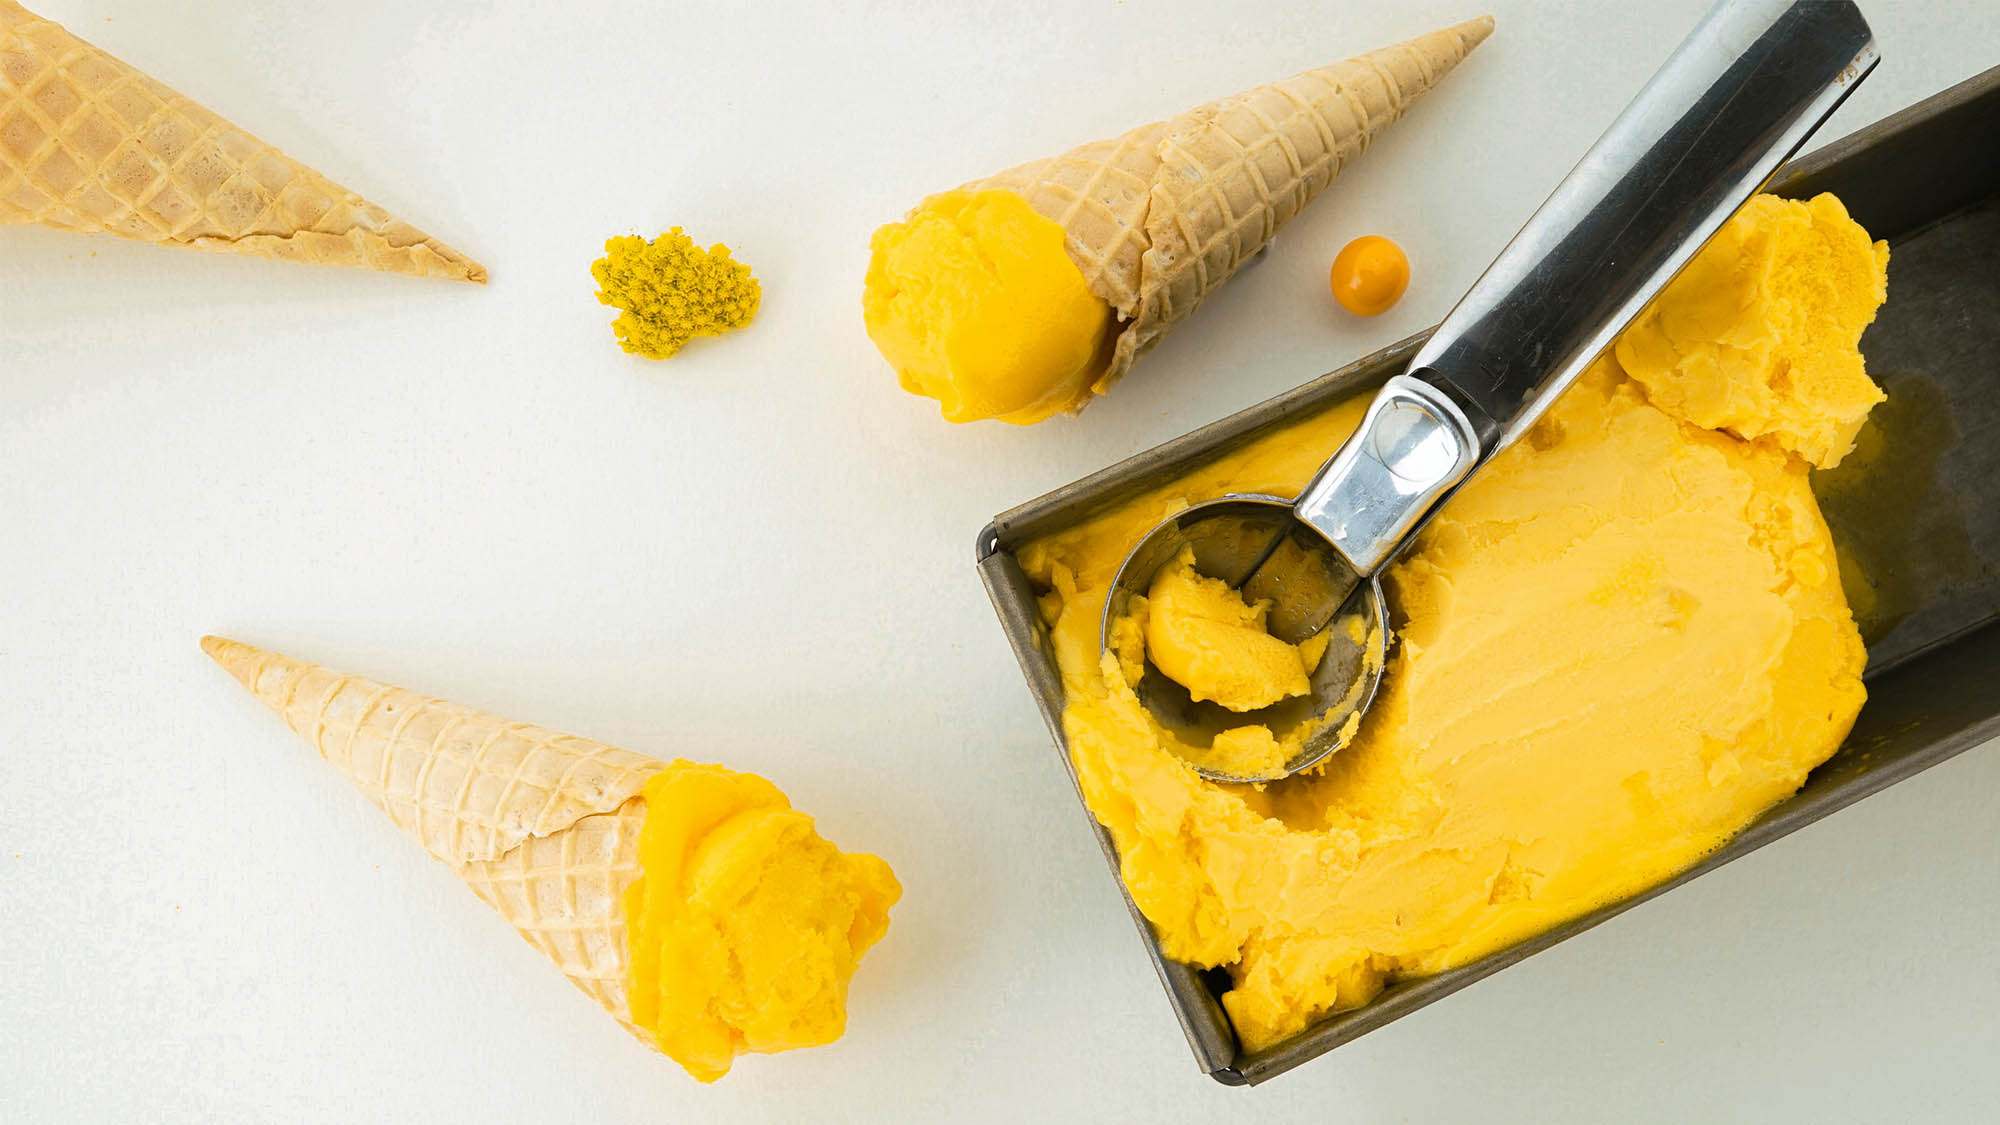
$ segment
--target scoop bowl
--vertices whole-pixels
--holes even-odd
[[[1278,773],[1262,776],[1235,775],[1189,760],[1201,777],[1232,783],[1268,782],[1311,768],[1345,746],[1354,731],[1349,718],[1366,710],[1380,684],[1388,630],[1384,600],[1378,582],[1358,579],[1323,537],[1297,520],[1290,499],[1243,493],[1192,506],[1155,526],[1129,553],[1109,588],[1100,624],[1100,646],[1112,650],[1115,623],[1130,614],[1133,597],[1144,597],[1156,575],[1185,550],[1193,550],[1195,571],[1241,589],[1249,601],[1269,600],[1268,626],[1273,635],[1293,645],[1324,628],[1331,637],[1311,676],[1309,693],[1251,711],[1234,711],[1210,701],[1195,701],[1186,688],[1160,671],[1148,657],[1134,691],[1140,703],[1167,732],[1189,747],[1208,748],[1223,731],[1252,724],[1265,726],[1281,741],[1298,736],[1300,748]],[[1345,596],[1328,600],[1329,589],[1340,589]],[[1339,607],[1329,620],[1325,606]]]

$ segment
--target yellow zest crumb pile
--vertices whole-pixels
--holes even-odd
[[[748,324],[758,309],[762,291],[749,266],[734,259],[729,248],[718,242],[704,251],[678,226],[650,242],[635,235],[612,237],[605,242],[605,256],[592,263],[592,275],[600,287],[597,297],[602,304],[623,310],[612,325],[621,347],[629,353],[655,359],[668,359],[695,337],[720,335]]]

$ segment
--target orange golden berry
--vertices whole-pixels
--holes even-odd
[[[1368,235],[1350,241],[1337,255],[1330,270],[1330,287],[1335,300],[1348,311],[1358,316],[1375,316],[1393,306],[1407,288],[1410,272],[1408,258],[1396,243],[1380,236]]]

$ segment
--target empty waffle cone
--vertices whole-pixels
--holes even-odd
[[[144,241],[285,260],[361,267],[427,277],[484,282],[485,268],[131,66],[8,0],[0,0],[0,223],[30,223],[85,233],[109,233]]]
[[[639,795],[647,779],[667,765],[634,752],[434,699],[359,676],[345,675],[220,637],[206,637],[203,650],[306,740],[396,824],[447,865],[575,983],[650,1047],[653,1038],[633,1023],[625,990],[629,958],[622,901],[624,890],[642,873],[637,844],[646,809]]]
[[[1109,365],[1092,387],[1100,394],[1258,251],[1416,98],[1436,84],[1492,32],[1490,15],[1196,107],[1186,113],[964,185],[967,190],[1010,189],[1066,231],[1066,247],[1093,293],[1117,311],[1121,324]]]

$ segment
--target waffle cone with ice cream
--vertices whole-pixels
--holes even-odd
[[[724,1074],[737,1054],[821,1044],[842,1033],[848,980],[861,954],[883,935],[900,887],[887,865],[875,856],[838,852],[767,780],[686,760],[667,763],[596,741],[514,721],[213,636],[203,649],[307,741],[390,819],[448,867],[621,1024],[707,1082]]]
[[[34,224],[83,233],[107,233],[149,242],[284,260],[361,267],[426,277],[484,282],[484,267],[128,64],[9,0],[0,0],[0,223]]]
[[[1418,97],[1437,83],[1492,32],[1492,18],[1484,17],[1249,90],[1047,159],[1030,162],[931,198],[874,235],[864,306],[870,333],[909,391],[936,397],[952,422],[991,417],[1024,424],[1081,408],[1123,376],[1135,362],[1255,254]]]

